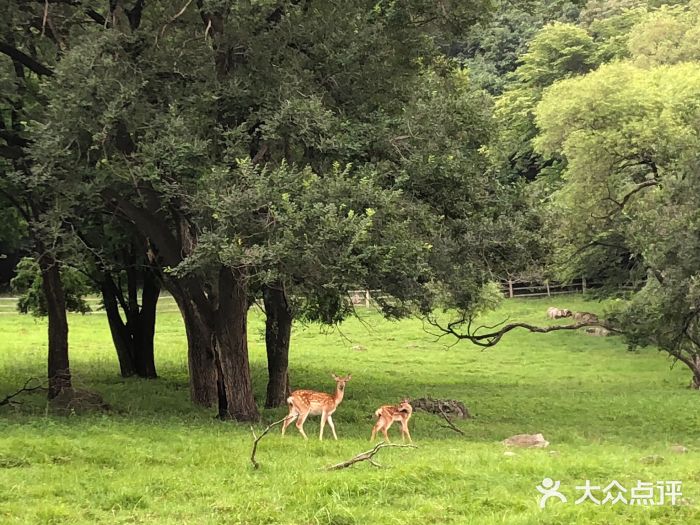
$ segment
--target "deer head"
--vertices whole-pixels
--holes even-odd
[[[350,373],[347,377],[337,376],[335,374],[331,374],[332,378],[336,381],[336,387],[338,391],[343,392],[346,384],[350,379],[351,381],[352,376]]]

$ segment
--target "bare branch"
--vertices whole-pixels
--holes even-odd
[[[251,460],[254,469],[260,469],[260,464],[256,461],[255,457],[259,441],[274,427],[279,424],[285,421],[288,418],[286,417],[282,419],[268,425],[259,436],[256,436],[255,431],[251,425],[251,429],[254,439],[253,446],[251,454]]]
[[[464,432],[460,429],[454,425],[454,424],[442,408],[442,406],[439,406],[440,413],[447,423],[447,427],[446,425],[440,425],[444,428],[449,428],[462,435],[464,435]]]
[[[367,461],[375,467],[382,467],[371,458],[381,449],[387,447],[413,448],[417,448],[417,446],[412,444],[400,444],[386,443],[382,441],[379,443],[371,450],[361,453],[346,461],[325,467],[325,470],[339,470],[350,467],[356,463],[363,461]]]
[[[442,325],[434,319],[428,319],[429,323],[436,328],[446,334],[450,334],[458,339],[466,339],[479,346],[484,347],[488,347],[495,346],[505,334],[515,329],[522,328],[534,333],[547,333],[555,331],[568,330],[576,330],[583,327],[592,326],[598,326],[603,327],[613,332],[620,333],[618,329],[599,321],[588,321],[565,325],[557,325],[542,327],[522,322],[512,323],[502,326],[499,330],[482,334],[478,334],[471,330],[471,319],[465,319],[463,318],[459,321],[450,322],[446,327]],[[460,332],[455,328],[469,321],[466,332]]]
[[[160,38],[165,34],[165,32],[169,25],[176,21],[179,17],[183,15],[192,2],[194,0],[187,0],[184,6],[173,16],[164,24],[160,32]],[[156,43],[157,45],[158,36],[156,36]]]
[[[49,4],[48,0],[45,0],[44,10],[43,14],[42,25],[41,34],[42,38],[45,34],[45,31],[48,17],[49,9]]]
[[[4,399],[0,400],[0,406],[10,404],[12,399],[18,395],[24,392],[29,392],[39,390],[46,390],[46,388],[40,380],[36,378],[29,378],[25,383],[23,387],[15,392],[6,396]],[[39,381],[39,384],[29,388],[30,383],[34,381]]]

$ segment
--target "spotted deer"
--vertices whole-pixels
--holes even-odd
[[[334,437],[337,441],[337,436],[331,416],[335,411],[343,399],[344,395],[345,385],[353,376],[340,377],[333,374],[331,375],[336,382],[336,390],[334,394],[330,394],[311,390],[296,390],[288,397],[287,401],[289,408],[289,413],[285,419],[282,428],[282,435],[284,435],[287,427],[296,419],[296,427],[305,439],[309,439],[308,438],[303,428],[304,423],[309,415],[321,415],[320,432],[319,440],[322,440],[325,423],[327,422],[331,429]]]
[[[398,421],[401,423],[401,434],[404,441],[406,437],[412,442],[408,427],[408,423],[412,415],[413,409],[407,398],[397,405],[385,405],[380,407],[375,411],[375,415],[378,419],[372,430],[370,441],[374,441],[377,431],[382,431],[386,442],[390,441],[387,433],[393,422]]]

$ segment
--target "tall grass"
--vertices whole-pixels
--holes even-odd
[[[334,418],[340,441],[317,441],[318,418],[310,418],[304,427],[312,439],[304,441],[293,426],[284,439],[277,428],[261,441],[257,457],[263,468],[253,471],[249,460],[252,438],[249,426],[215,420],[214,411],[193,407],[188,400],[185,330],[177,313],[167,310],[159,315],[155,345],[159,380],[120,379],[104,315],[70,315],[71,362],[76,385],[100,392],[113,407],[111,413],[63,417],[49,414],[41,393],[24,395],[21,407],[0,407],[0,523],[185,523],[192,524],[227,523],[364,524],[383,523],[565,524],[572,523],[698,523],[700,495],[700,394],[688,389],[689,375],[652,348],[630,353],[618,337],[602,338],[569,331],[543,335],[511,332],[497,347],[486,350],[429,335],[419,320],[388,322],[369,310],[335,330],[323,331],[315,326],[294,326],[290,374],[294,386],[330,391],[334,386],[330,373],[352,373],[345,398]],[[424,395],[461,399],[476,417],[457,423],[466,435],[442,427],[440,417],[418,412],[411,421],[411,432],[419,449],[383,449],[375,459],[386,467],[378,470],[365,462],[345,471],[327,472],[321,468],[367,450],[373,410],[381,404]],[[0,316],[0,398],[31,377],[45,375],[46,321],[8,313]],[[613,479],[630,488],[640,481],[682,480],[682,506],[575,505],[576,487],[586,480],[605,487]],[[580,295],[547,300],[511,300],[486,320],[516,319],[545,323],[545,309],[551,304],[596,312],[598,303],[584,303]],[[266,379],[262,315],[251,310],[249,339],[256,395],[262,404]],[[551,445],[545,450],[516,450],[514,456],[506,456],[500,441],[513,434],[542,432]],[[560,481],[570,503],[551,502],[540,510],[536,487],[546,476]],[[263,410],[264,423],[282,418],[285,409]],[[690,454],[673,454],[668,447],[678,442],[690,448]],[[650,454],[664,457],[653,463],[639,461]]]

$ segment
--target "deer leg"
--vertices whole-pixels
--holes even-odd
[[[331,429],[335,440],[338,440],[337,435],[335,430],[333,421],[331,416],[329,415],[327,419],[327,421]]]
[[[370,441],[374,441],[377,431],[381,431],[385,425],[386,423],[384,419],[380,416],[377,420],[372,430]]]
[[[382,429],[383,434],[385,438],[385,440],[388,444],[390,441],[390,440],[388,436],[388,431],[391,426],[393,422],[394,421],[390,421],[386,423]]]
[[[308,437],[305,433],[303,427],[303,425],[305,421],[308,416],[308,412],[300,415],[296,422],[296,426],[304,438],[304,439],[308,439]]]
[[[323,433],[325,424],[328,417],[326,412],[323,412],[321,416],[320,431],[319,441],[323,439]]]
[[[408,421],[404,421],[403,423],[402,421],[402,436],[405,442],[405,437],[409,437],[408,438],[409,443],[412,443],[412,441],[408,427]]]
[[[370,442],[374,441],[374,440],[376,436],[376,432],[381,428],[381,424],[380,423],[381,420],[382,419],[378,420],[376,424],[373,426],[371,434]]]
[[[290,410],[290,412],[283,422],[282,431],[282,436],[286,435],[285,434],[286,428],[298,417],[298,413],[293,412],[295,411]]]

